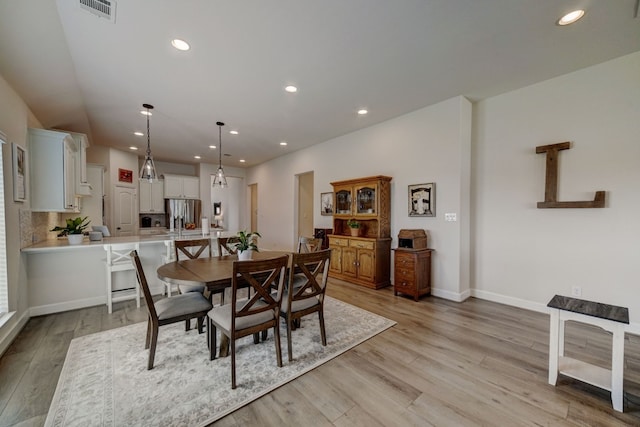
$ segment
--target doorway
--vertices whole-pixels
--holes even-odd
[[[114,220],[115,236],[130,236],[134,235],[137,227],[136,208],[137,193],[135,188],[119,186],[115,186],[114,203]]]
[[[250,195],[250,220],[251,226],[250,231],[258,231],[258,192],[257,183],[249,185]]]
[[[308,172],[298,175],[297,176],[298,185],[297,192],[297,234],[295,239],[297,245],[297,237],[302,236],[313,237],[314,225],[314,172]]]

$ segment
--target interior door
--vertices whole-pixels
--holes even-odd
[[[115,236],[130,236],[134,235],[137,227],[136,214],[136,202],[137,196],[135,188],[119,186],[115,186],[114,207],[115,216],[114,218]]]
[[[313,200],[314,174],[313,172],[310,172],[298,175],[298,204],[297,208],[298,212],[298,226],[296,240],[297,243],[297,236],[302,236],[313,237],[313,226],[314,204]]]
[[[250,230],[254,231],[258,231],[258,193],[257,184],[250,184],[250,210],[251,216],[250,220],[251,222],[251,226]]]

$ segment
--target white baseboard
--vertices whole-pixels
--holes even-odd
[[[546,305],[517,298],[476,289],[471,289],[471,296],[481,299],[521,308],[542,313],[550,313]]]
[[[63,302],[63,303],[50,304],[39,306],[30,307],[29,311],[32,317],[72,310],[106,304],[106,297],[93,297],[84,299]]]
[[[0,338],[0,356],[5,352],[21,330],[22,330],[30,318],[29,314],[29,310],[25,310],[22,315],[12,327],[8,327],[6,331],[4,331],[5,328],[0,329],[3,334]]]
[[[436,288],[432,288],[430,293],[434,296],[442,298],[456,302],[461,302],[465,300],[471,296],[470,290],[460,293],[458,293],[445,290]]]

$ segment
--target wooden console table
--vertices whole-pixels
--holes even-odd
[[[555,295],[547,305],[550,309],[549,380],[549,384],[556,386],[558,373],[565,375],[596,386],[611,392],[611,399],[614,410],[623,412],[623,376],[625,324],[629,323],[628,308],[577,299],[563,296]],[[603,368],[575,359],[564,356],[564,338],[565,324],[567,320],[589,324],[597,326],[613,334],[612,349],[612,366],[611,370]]]

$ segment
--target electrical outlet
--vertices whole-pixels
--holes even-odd
[[[445,213],[445,221],[452,222],[458,221],[457,220],[457,214],[455,213]]]
[[[582,295],[582,290],[580,286],[572,286],[571,291],[572,296],[575,297],[581,297]]]

